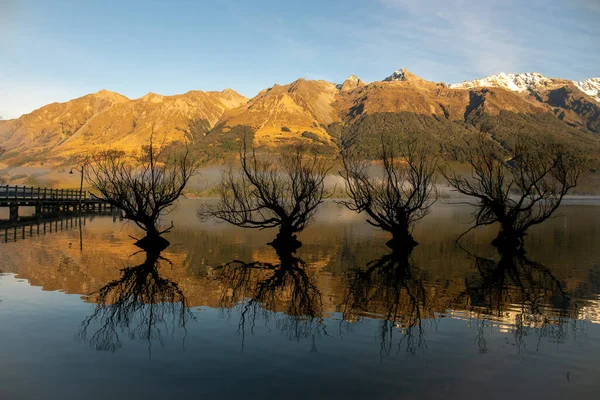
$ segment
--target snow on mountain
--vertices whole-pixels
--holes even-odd
[[[449,85],[450,88],[465,89],[469,89],[477,87],[502,87],[512,91],[521,92],[530,91],[549,86],[556,83],[566,82],[560,79],[549,78],[538,73],[528,73],[512,74],[502,73],[471,81],[466,81]],[[600,102],[600,78],[591,78],[584,81],[573,81],[573,84],[583,92]]]
[[[405,77],[406,69],[404,68],[401,69],[396,71],[391,75],[385,78],[383,81],[401,81],[405,80]]]
[[[576,80],[572,82],[582,91],[592,97],[597,101],[600,102],[600,78],[591,78],[586,80],[577,82]]]
[[[534,72],[535,73],[530,73],[512,74],[502,73],[471,81],[466,81],[449,85],[450,88],[457,88],[468,89],[476,87],[503,87],[510,90],[518,92],[526,91],[553,83],[553,79]]]

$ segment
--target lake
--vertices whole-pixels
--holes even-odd
[[[141,231],[111,215],[69,219],[0,232],[0,399],[95,399],[364,398],[376,399],[419,398],[472,399],[541,398],[595,398],[600,386],[600,203],[596,201],[567,201],[560,209],[560,215],[532,229],[526,239],[526,257],[500,257],[489,243],[495,235],[494,226],[469,233],[457,247],[454,239],[469,226],[471,208],[463,205],[437,204],[412,233],[419,244],[409,256],[393,253],[385,245],[389,235],[374,229],[359,216],[329,201],[322,205],[314,224],[298,236],[304,245],[294,254],[280,255],[266,244],[276,235],[273,230],[249,230],[197,220],[195,212],[202,200],[183,200],[175,211],[165,217],[165,226],[173,222],[174,228],[166,237],[172,244],[160,254],[145,254],[132,244]]]

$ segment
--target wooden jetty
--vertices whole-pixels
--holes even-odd
[[[9,220],[14,222],[19,221],[19,207],[35,207],[35,212],[34,217],[40,217],[43,215],[51,215],[56,216],[73,212],[93,212],[98,211],[102,212],[111,208],[110,204],[86,191],[70,189],[61,189],[19,186],[0,186],[0,208],[5,207],[9,208]]]

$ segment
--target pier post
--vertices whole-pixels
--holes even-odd
[[[11,204],[9,207],[9,220],[14,222],[18,221],[18,212],[19,206],[16,204]]]

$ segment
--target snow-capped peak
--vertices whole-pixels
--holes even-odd
[[[383,81],[404,81],[405,79],[405,74],[407,70],[405,68],[401,68],[401,69],[396,71],[391,75],[385,78]]]
[[[476,87],[490,87],[488,86],[502,87],[513,91],[520,92],[547,85],[552,83],[553,79],[544,76],[538,73],[534,72],[532,73],[528,73],[512,74],[502,73],[471,81],[466,81],[449,85],[450,88],[457,88],[468,89]]]
[[[466,81],[449,85],[450,88],[461,89],[469,89],[477,87],[502,87],[509,90],[518,92],[533,91],[537,89],[549,86],[553,84],[566,82],[566,80],[549,78],[538,73],[528,73],[512,74],[502,73],[471,81]],[[572,82],[577,88],[600,103],[600,78],[591,78],[586,80],[577,82],[576,80]]]
[[[577,87],[582,91],[588,95],[592,97],[597,101],[600,102],[600,78],[592,78],[582,81],[573,81],[576,87]]]

